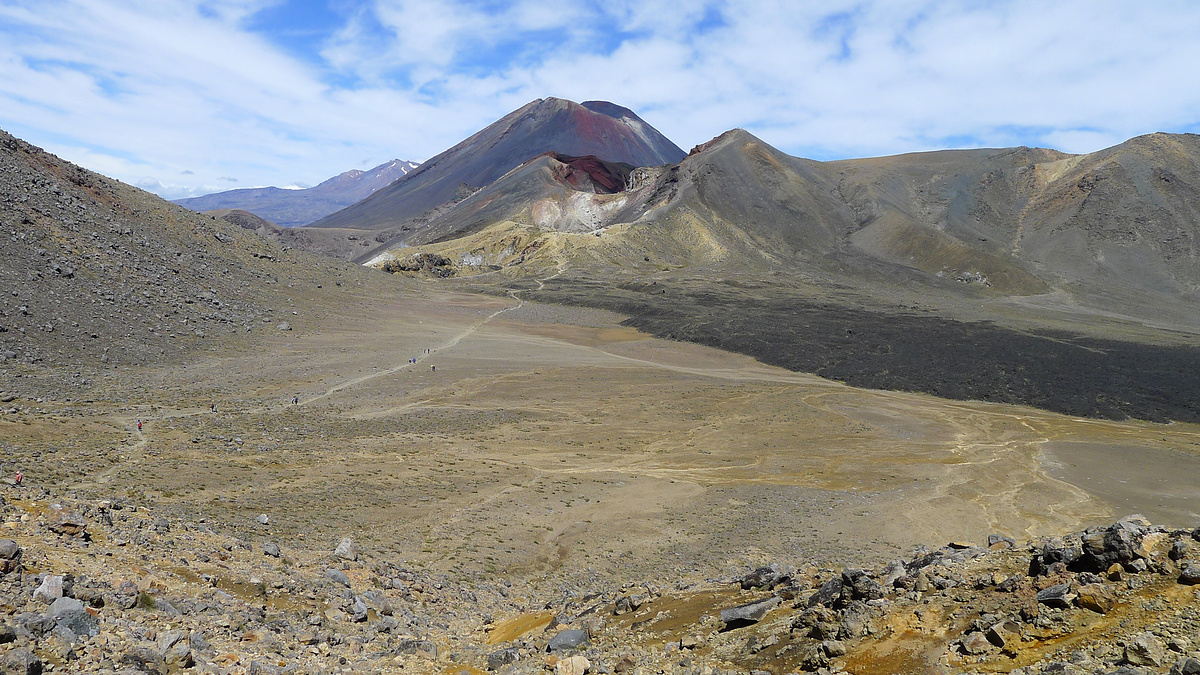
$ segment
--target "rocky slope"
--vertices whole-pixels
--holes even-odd
[[[317,220],[368,197],[416,168],[415,162],[396,159],[365,171],[357,170],[347,171],[310,188],[302,189],[286,189],[271,187],[238,189],[174,201],[180,205],[196,211],[242,209],[284,227],[300,226]]]
[[[27,675],[41,672],[204,673],[573,673],[861,673],[1057,673],[1188,674],[1200,672],[1200,531],[1157,528],[1138,517],[1058,538],[1020,543],[996,536],[924,550],[875,570],[770,565],[727,579],[669,581],[678,575],[557,588],[517,579],[457,584],[376,551],[358,549],[350,538],[327,542],[282,541],[273,535],[269,517],[259,516],[257,532],[232,536],[214,523],[171,516],[120,496],[97,498],[63,495],[8,480],[0,506],[0,672]]]
[[[184,209],[135,188],[77,167],[0,131],[0,391],[24,390],[33,397],[41,386],[72,389],[83,385],[102,371],[137,364],[177,361],[199,351],[239,349],[253,345],[259,335],[284,323],[302,325],[303,320],[289,304],[305,295],[309,310],[334,301],[340,284],[370,284],[376,276],[359,268],[276,245],[237,224]]]

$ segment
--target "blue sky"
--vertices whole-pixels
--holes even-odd
[[[603,99],[631,108],[686,150],[732,127],[743,127],[788,153],[823,160],[955,147],[1034,145],[1087,153],[1153,131],[1200,132],[1200,2],[1163,0],[1150,3],[1091,1],[855,1],[461,0],[0,0],[0,128],[89,168],[174,198],[239,187],[309,185],[351,168],[368,168],[392,159],[425,160],[534,98]]]

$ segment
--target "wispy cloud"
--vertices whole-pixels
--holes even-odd
[[[1047,145],[1069,151],[1089,151],[1153,130],[1183,131],[1200,129],[1200,89],[1189,86],[1200,55],[1200,5],[1179,0],[1138,4],[1110,1],[959,3],[933,0],[792,2],[781,0],[546,2],[542,0],[328,0],[328,6],[297,0],[0,0],[0,127],[87,166],[173,198],[228,188],[230,178],[242,185],[314,184],[350,167],[429,157],[533,98],[609,99],[633,109],[685,148],[735,126],[745,127],[787,152],[819,158],[873,155],[963,145]]]

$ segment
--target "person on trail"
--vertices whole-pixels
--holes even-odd
[[[15,485],[20,486],[23,480],[23,474],[21,471],[17,471],[15,475]]]
[[[292,402],[294,405],[299,403],[299,401],[298,396],[294,396],[292,400]]]
[[[137,420],[137,428],[140,433],[142,430],[142,422],[139,418],[139,420]]]
[[[211,412],[215,413],[217,412],[217,408],[214,402],[212,405],[211,403]]]
[[[431,365],[431,372],[435,372],[436,371],[436,367],[435,365]]]

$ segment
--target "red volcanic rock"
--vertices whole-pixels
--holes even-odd
[[[626,163],[607,162],[592,155],[581,157],[573,157],[554,152],[549,152],[544,155],[551,157],[562,164],[563,168],[557,177],[578,190],[591,190],[601,194],[612,194],[623,190],[629,175],[635,167]]]

